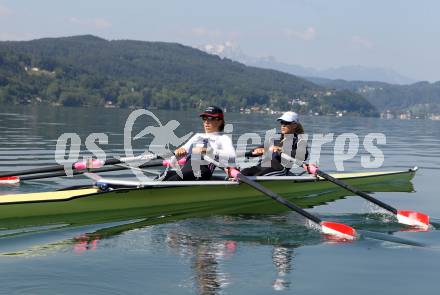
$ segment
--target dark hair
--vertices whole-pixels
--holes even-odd
[[[222,132],[224,131],[225,123],[224,119],[222,117],[221,121],[222,119],[222,123],[219,127],[219,131]]]
[[[297,126],[294,133],[299,134],[304,134],[304,132],[305,134],[304,129],[301,123],[297,122],[297,124],[296,122]]]
[[[304,129],[301,123],[297,122],[295,124],[297,125],[294,131],[293,130],[293,134],[302,134],[306,133],[304,131]],[[284,134],[283,133],[281,139],[283,139]]]

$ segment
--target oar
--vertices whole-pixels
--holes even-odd
[[[396,215],[398,222],[406,225],[418,227],[424,230],[428,229],[430,225],[429,216],[423,213],[412,210],[399,210],[377,199],[366,193],[359,190],[345,182],[341,180],[335,178],[313,165],[308,165],[313,169],[306,169],[309,173],[318,175],[327,180],[357,195]],[[306,164],[295,159],[288,155],[283,153],[282,157],[296,164],[301,163],[301,166]]]
[[[107,160],[103,162],[96,159],[91,161],[91,163],[81,162],[72,163],[73,175],[83,174],[85,172],[102,172],[115,171],[129,169],[132,167],[119,166],[115,167],[100,168],[106,165],[114,165],[137,161],[150,161],[145,164],[139,166],[139,168],[153,167],[157,166],[168,165],[170,164],[162,160],[151,163],[149,162],[155,159],[162,159],[172,154],[168,154],[164,155],[150,155],[138,157],[117,159],[113,158]],[[31,180],[66,176],[63,165],[53,165],[48,167],[25,170],[14,172],[9,172],[0,174],[0,184],[15,184],[25,180]],[[59,170],[59,166],[63,167]],[[53,172],[51,173],[43,173],[45,172]],[[34,174],[36,175],[29,175]]]
[[[258,183],[250,179],[246,176],[240,173],[239,172],[236,176],[237,179],[242,182],[247,184],[257,190],[261,192],[275,201],[285,206],[301,215],[310,220],[319,226],[323,234],[331,236],[340,239],[353,240],[357,238],[356,230],[349,226],[344,224],[327,221],[323,221],[316,216],[311,214],[303,209],[288,201],[274,192],[264,187]],[[215,165],[220,168],[224,166],[217,161],[204,154],[203,159]],[[231,168],[233,169],[238,172],[235,168]]]
[[[353,240],[357,238],[357,235],[355,229],[349,226],[344,224],[327,221],[323,221],[316,216],[311,214],[299,207],[283,198],[274,192],[264,187],[258,183],[241,174],[238,174],[238,180],[245,183],[281,204],[298,213],[318,225],[321,229],[322,233],[339,238],[350,240]]]
[[[57,164],[59,165],[55,165],[43,167],[24,170],[16,171],[4,172],[0,173],[0,179],[9,177],[13,177],[34,174],[52,172],[61,171],[65,169],[65,165],[61,165]],[[118,159],[111,158],[103,162],[95,159],[91,161],[91,168],[97,168],[108,165],[118,164],[122,162]],[[82,170],[87,168],[88,163],[85,161],[80,161],[72,163],[71,168],[74,170]]]
[[[131,169],[133,167],[127,166],[118,165],[118,166],[105,167],[93,169],[77,171],[73,171],[73,175],[79,175],[83,174],[87,172],[96,173],[102,173],[116,171]],[[43,179],[67,176],[63,170],[59,172],[48,173],[42,174],[30,175],[26,175],[18,178],[19,181],[26,181],[30,180]],[[145,164],[141,165],[136,168],[160,167],[164,165],[164,161],[160,159],[152,160]]]
[[[129,162],[140,161],[147,161],[159,158],[164,158],[172,155],[171,153],[164,155],[151,155],[153,154],[139,156],[135,157],[131,157],[116,159],[118,158],[111,158],[104,161],[97,159],[90,159],[90,161],[81,161],[71,163],[71,168],[78,171],[83,170],[90,168],[100,168],[107,165],[112,165],[121,164]],[[55,165],[38,168],[31,169],[18,171],[13,171],[0,173],[0,178],[19,176],[34,174],[50,172],[61,171],[65,169],[65,165],[61,165],[57,164],[59,165]]]
[[[367,200],[388,211],[396,215],[397,219],[399,223],[411,226],[419,227],[422,229],[426,230],[430,227],[429,216],[423,213],[412,210],[399,210],[377,199],[366,193],[359,190],[345,182],[335,178],[317,168],[316,174],[329,181]]]

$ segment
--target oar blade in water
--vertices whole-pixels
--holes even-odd
[[[357,237],[356,230],[353,228],[347,225],[339,223],[326,221],[323,221],[319,224],[321,225],[321,229],[324,234],[329,236],[331,237],[335,237],[347,240],[355,240]]]
[[[428,230],[430,225],[429,216],[420,212],[415,211],[411,210],[398,210],[397,217],[399,223],[408,225],[412,226],[426,230]]]

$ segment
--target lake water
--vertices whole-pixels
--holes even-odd
[[[417,120],[408,121],[361,118],[309,117],[305,116],[301,118],[307,133],[334,133],[335,137],[343,133],[354,132],[362,140],[367,133],[385,133],[387,144],[379,146],[384,154],[384,164],[377,170],[401,170],[416,166],[420,169],[413,180],[415,192],[398,192],[375,193],[375,197],[398,208],[422,211],[433,217],[434,228],[427,232],[411,232],[391,221],[383,230],[384,220],[371,213],[377,210],[358,197],[353,196],[307,210],[325,219],[348,223],[356,227],[387,234],[391,238],[400,238],[425,243],[428,247],[416,247],[394,242],[368,238],[349,243],[333,243],[297,223],[295,213],[259,216],[213,216],[147,226],[138,220],[73,227],[50,227],[25,229],[19,235],[0,229],[0,294],[148,294],[275,294],[279,293],[304,294],[392,294],[435,293],[440,285],[438,281],[440,254],[440,202],[438,192],[438,182],[440,178],[440,122]],[[81,139],[83,153],[85,138],[94,131],[108,134],[108,144],[100,146],[110,155],[120,155],[124,152],[123,129],[130,110],[0,106],[0,171],[18,170],[53,164],[56,140],[64,132],[76,132]],[[234,124],[233,141],[245,132],[253,132],[263,135],[266,129],[277,127],[274,115],[248,114],[227,114],[227,120]],[[0,194],[52,190],[78,184],[77,180],[56,178],[31,182],[17,186],[0,186]],[[175,118],[183,124],[175,132],[180,136],[194,130],[201,130],[201,124],[196,112],[176,112],[154,111],[163,124]],[[323,145],[320,161],[322,170],[334,171],[336,167],[333,158],[334,142]],[[361,153],[343,164],[346,171],[364,171],[359,155],[366,152],[361,148]],[[142,151],[146,141],[134,142],[135,153]],[[136,130],[153,123],[137,121]],[[84,177],[80,177],[80,183],[91,183]]]

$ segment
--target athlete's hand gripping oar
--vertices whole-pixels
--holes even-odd
[[[238,180],[245,183],[281,204],[296,212],[320,226],[322,233],[340,238],[349,240],[353,240],[357,238],[357,235],[355,229],[349,226],[344,224],[327,221],[323,221],[314,215],[313,215],[292,203],[283,198],[274,192],[264,187],[258,183],[241,174],[237,175]]]
[[[299,161],[286,154],[282,153],[281,157],[297,165],[302,166],[311,174],[317,175],[337,185],[342,187],[351,192],[365,199],[390,212],[396,215],[399,223],[407,225],[412,226],[418,227],[424,230],[428,229],[430,225],[429,220],[429,216],[423,213],[412,210],[399,210],[377,199],[366,193],[359,190],[345,182],[341,180],[335,178],[321,170],[315,165]]]

